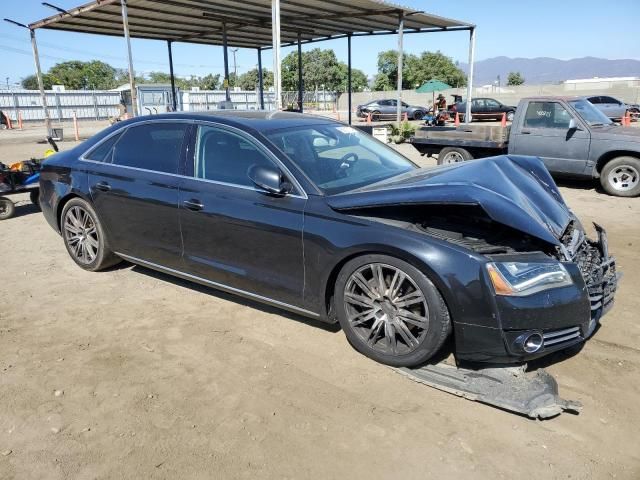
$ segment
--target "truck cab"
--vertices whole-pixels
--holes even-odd
[[[502,154],[538,156],[553,175],[580,178],[599,179],[604,190],[611,195],[632,197],[640,195],[640,129],[616,124],[583,97],[544,96],[524,98],[519,102],[512,124],[508,127],[463,125],[459,127],[423,127],[417,130],[412,142],[415,148],[424,154],[438,154],[438,163],[443,164]]]

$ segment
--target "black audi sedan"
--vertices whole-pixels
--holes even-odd
[[[583,342],[593,333],[603,313],[612,305],[617,278],[614,260],[609,256],[605,232],[597,226],[598,239],[588,240],[578,219],[570,211],[541,161],[534,157],[503,156],[423,170],[399,153],[358,130],[329,119],[296,113],[237,112],[179,113],[142,117],[116,124],[73,149],[48,158],[41,171],[40,205],[49,224],[61,234],[69,255],[82,268],[95,272],[124,260],[331,323],[339,322],[350,343],[359,351],[377,361],[396,366],[416,366],[433,356],[451,334],[457,360],[518,363]]]

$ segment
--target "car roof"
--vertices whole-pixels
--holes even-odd
[[[242,128],[250,128],[260,131],[267,131],[309,125],[336,124],[341,125],[341,123],[329,118],[315,115],[303,114],[292,112],[253,110],[215,110],[203,112],[176,112],[153,115],[140,116],[127,122],[131,124],[149,120],[175,119],[190,120],[212,121]]]

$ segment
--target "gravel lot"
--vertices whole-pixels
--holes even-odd
[[[640,323],[640,295],[633,294],[640,282],[640,200],[609,197],[585,182],[561,185],[563,195],[585,224],[595,220],[607,228],[612,251],[624,273],[616,304],[593,339],[577,355],[550,359],[547,368],[559,381],[562,396],[583,402],[584,412],[545,421],[533,421],[422,386],[356,353],[337,329],[128,264],[102,273],[85,273],[69,259],[61,240],[23,195],[16,218],[0,223],[2,299],[0,303],[0,478],[185,478],[367,478],[371,479],[476,478],[560,478],[567,479],[640,478],[640,381]],[[0,161],[16,161],[44,151],[25,135],[7,143],[0,132]],[[434,160],[417,157],[423,165],[434,165]],[[415,158],[410,146],[401,149]]]

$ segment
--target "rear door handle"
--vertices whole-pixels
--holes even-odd
[[[521,134],[523,134],[527,135],[531,134],[531,131],[527,130],[521,130]]]
[[[204,207],[204,206],[200,201],[195,199],[190,199],[192,200],[187,200],[183,201],[183,205],[188,209],[194,211],[201,211]]]
[[[111,186],[106,182],[102,181],[100,182],[98,182],[95,186],[95,188],[104,192],[110,191],[111,190]]]

